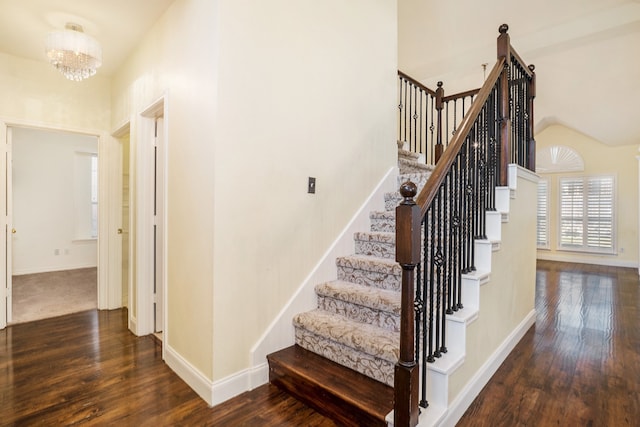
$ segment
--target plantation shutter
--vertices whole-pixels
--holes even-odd
[[[583,246],[583,215],[584,197],[583,178],[567,178],[560,181],[560,246],[564,247],[579,246]]]
[[[548,220],[548,181],[541,179],[538,183],[538,196],[537,219],[537,246],[541,248],[548,248],[549,243],[548,234],[549,221]]]
[[[592,248],[609,249],[613,249],[613,200],[614,192],[613,177],[596,177],[588,179],[586,208],[587,214],[586,233],[587,239],[586,246]]]
[[[590,177],[566,178],[560,179],[560,248],[610,253],[614,252],[614,178],[610,176],[592,176]]]

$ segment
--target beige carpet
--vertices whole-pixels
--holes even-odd
[[[64,271],[13,276],[12,308],[13,312],[11,324],[20,323],[72,313],[97,308],[97,268],[85,268]]]

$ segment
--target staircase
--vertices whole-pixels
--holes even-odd
[[[336,259],[337,280],[315,285],[318,307],[314,310],[296,315],[293,320],[296,346],[269,355],[270,381],[326,415],[346,425],[387,425],[385,417],[393,408],[393,395],[394,367],[398,360],[400,320],[400,286],[401,268],[395,260],[395,208],[401,199],[399,192],[385,194],[385,211],[370,212],[371,231],[356,232],[354,236],[355,254]],[[398,148],[398,185],[409,180],[422,187],[430,176],[433,167],[420,162],[418,154]],[[335,390],[345,385],[346,377],[351,380],[345,390]],[[327,379],[326,372],[334,372]]]
[[[429,426],[454,423],[497,366],[533,322],[535,310],[526,313],[528,300],[523,299],[514,313],[505,312],[496,322],[510,321],[511,331],[501,343],[484,335],[497,324],[481,320],[486,332],[467,335],[467,326],[478,318],[481,286],[490,281],[492,252],[500,249],[503,222],[509,219],[511,188],[521,170],[535,170],[535,141],[533,137],[533,100],[535,96],[535,67],[526,65],[510,45],[507,24],[499,27],[498,58],[481,89],[444,97],[440,82],[435,92],[400,73],[400,131],[408,145],[398,149],[398,192],[385,194],[385,212],[370,212],[371,230],[355,233],[355,254],[337,258],[337,280],[316,285],[317,309],[294,316],[295,345],[268,356],[270,381],[344,426],[367,425]],[[535,244],[521,245],[510,243],[525,262],[514,259],[495,280],[505,294],[514,294],[521,264],[535,284],[535,270],[525,260],[535,260]],[[455,373],[465,362],[467,347],[473,344],[489,358],[481,368],[474,359],[468,365],[477,372],[456,377]],[[453,129],[442,127],[443,105],[453,101]],[[434,168],[406,149],[427,153],[437,163]],[[456,101],[461,100],[464,118],[458,127],[455,121]],[[528,215],[522,215],[521,230],[535,229]],[[444,151],[443,129],[452,136]],[[432,106],[424,112],[418,93]],[[466,111],[464,98],[471,95],[472,105]],[[424,150],[429,138],[434,145]],[[489,341],[489,348],[477,339]]]

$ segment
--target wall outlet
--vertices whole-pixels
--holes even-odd
[[[309,177],[308,180],[308,193],[313,194],[315,193],[316,187],[316,178],[314,177]]]

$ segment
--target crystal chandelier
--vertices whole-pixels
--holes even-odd
[[[80,81],[96,74],[96,70],[102,65],[102,50],[100,45],[94,38],[87,35],[83,32],[82,26],[71,23],[67,23],[64,31],[54,31],[48,34],[46,41],[46,53],[50,63],[64,75],[67,79],[75,81]]]

